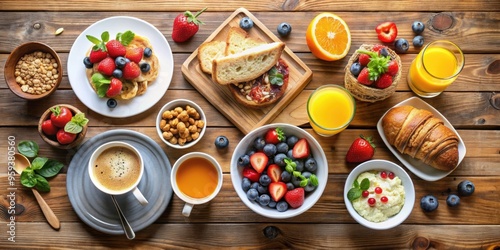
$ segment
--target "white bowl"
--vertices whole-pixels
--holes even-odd
[[[346,181],[344,189],[344,201],[348,211],[353,218],[359,223],[364,226],[372,229],[381,230],[389,229],[397,226],[403,222],[411,213],[415,202],[415,192],[413,183],[409,175],[398,165],[392,162],[384,160],[370,160],[359,165],[351,171]],[[360,174],[372,170],[377,170],[381,171],[392,172],[401,179],[402,185],[404,186],[405,196],[405,201],[403,206],[399,213],[382,222],[371,222],[359,215],[347,197],[348,192],[353,186],[354,181]]]
[[[245,205],[255,212],[261,215],[269,218],[280,219],[290,218],[301,214],[313,206],[321,196],[326,186],[328,179],[328,163],[324,152],[320,145],[313,136],[306,131],[298,127],[288,124],[280,123],[264,125],[263,126],[252,131],[248,134],[239,142],[234,151],[231,160],[230,167],[233,186],[238,195]],[[262,206],[256,202],[250,201],[247,197],[246,193],[242,188],[242,167],[237,166],[238,158],[245,153],[252,147],[254,141],[257,137],[262,136],[271,128],[275,128],[277,127],[282,128],[287,136],[295,135],[299,138],[306,138],[310,147],[310,151],[317,162],[318,167],[315,174],[318,178],[319,184],[314,191],[306,194],[305,200],[303,205],[295,209],[290,207],[286,211],[280,212],[273,208]]]
[[[194,145],[199,141],[200,141],[206,131],[207,123],[206,117],[201,107],[192,101],[185,99],[177,99],[169,102],[162,107],[159,112],[157,116],[156,123],[156,127],[157,133],[161,140],[166,144],[171,147],[179,149],[183,149],[188,148]],[[174,144],[171,143],[164,138],[162,134],[163,132],[160,127],[160,123],[162,119],[162,115],[164,111],[171,110],[177,107],[181,107],[185,109],[186,105],[190,106],[197,110],[200,115],[200,119],[204,121],[204,126],[199,134],[199,137],[195,140],[185,143],[184,145]]]

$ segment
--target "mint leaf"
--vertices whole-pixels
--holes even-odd
[[[269,72],[269,79],[270,83],[274,85],[281,86],[284,84],[283,78],[283,74],[279,73],[279,72],[276,67],[273,67]]]
[[[50,187],[48,181],[42,176],[38,174],[35,174],[34,176],[36,180],[35,188],[40,191],[44,192],[48,192],[50,191]]]
[[[87,39],[91,42],[96,45],[98,45],[101,43],[101,39],[100,41],[99,39],[95,37],[90,35],[86,35]]]
[[[58,174],[61,169],[62,169],[64,165],[62,163],[55,160],[53,160],[49,159],[44,165],[42,168],[35,171],[38,174],[46,178],[49,178],[54,176]]]
[[[99,97],[104,97],[109,87],[109,85],[111,81],[103,75],[99,73],[94,73],[91,78],[91,80],[95,87],[97,91],[96,91]]]
[[[370,182],[368,178],[364,178],[361,183],[360,186],[360,188],[362,191],[367,190],[368,190],[368,189],[370,186]]]
[[[348,192],[347,196],[350,202],[351,201],[352,201],[359,198],[360,196],[361,198],[362,191],[360,189],[356,188],[351,188]]]
[[[72,117],[72,119],[65,125],[64,129],[66,132],[75,134],[80,133],[83,129],[83,127],[87,124],[89,120],[86,118],[84,113],[79,113]]]
[[[36,157],[31,164],[30,168],[33,170],[35,170],[42,169],[45,164],[48,160],[48,158],[42,157]]]
[[[285,168],[286,171],[290,173],[294,173],[293,172],[296,168],[296,163],[292,160],[288,158],[285,158],[284,161],[286,165]]]
[[[307,186],[308,182],[308,179],[304,179],[300,181],[300,186],[303,187]]]
[[[357,179],[357,177],[354,181],[354,185],[353,183],[354,188],[359,188],[359,184],[360,185]]]
[[[309,178],[309,180],[312,186],[317,186],[319,185],[319,181],[316,175],[312,174]]]
[[[18,152],[23,155],[30,158],[35,157],[37,156],[39,149],[39,148],[38,144],[34,141],[26,140],[22,140],[18,145]]]
[[[109,40],[109,33],[108,31],[104,31],[101,35],[101,38],[103,42],[108,42]]]
[[[134,39],[135,35],[132,31],[129,30],[123,33],[118,33],[116,39],[117,40],[125,46],[128,46],[133,39]]]
[[[35,174],[32,169],[28,168],[22,171],[20,179],[22,185],[27,187],[30,188],[35,186],[37,182],[37,180],[35,176]]]

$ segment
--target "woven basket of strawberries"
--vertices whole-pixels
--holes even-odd
[[[401,77],[401,61],[399,56],[391,49],[383,45],[371,45],[363,44],[351,57],[345,69],[345,86],[357,100],[368,102],[374,102],[383,100],[389,97],[396,91],[396,87]]]

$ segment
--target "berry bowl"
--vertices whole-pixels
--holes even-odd
[[[350,214],[357,222],[366,227],[377,230],[386,230],[397,226],[403,222],[411,213],[415,202],[415,192],[412,180],[408,174],[398,165],[392,162],[384,160],[371,160],[360,164],[350,172],[347,178],[344,189],[344,199],[347,209]]]
[[[322,195],[328,180],[328,164],[325,154],[320,145],[314,137],[306,131],[290,124],[278,123],[262,126],[252,131],[239,142],[232,155],[230,166],[231,178],[234,189],[244,204],[256,213],[269,218],[278,219],[286,219],[302,214],[314,205]],[[283,134],[286,138],[277,143],[276,134]],[[282,132],[274,133],[278,127]],[[293,173],[298,175],[293,177]]]
[[[56,148],[63,149],[70,149],[75,147],[81,144],[84,140],[88,127],[87,123],[88,119],[81,128],[81,132],[76,133],[73,139],[69,139],[67,135],[57,135],[58,130],[64,130],[64,127],[59,127],[55,125],[55,123],[50,122],[51,126],[44,123],[51,120],[51,115],[56,107],[60,110],[64,108],[68,109],[73,117],[78,114],[82,113],[79,109],[71,105],[67,104],[59,104],[51,107],[44,112],[41,116],[38,125],[38,131],[41,138],[48,144]],[[61,142],[58,139],[58,137],[62,137]],[[64,144],[61,144],[62,140],[65,140]],[[47,132],[51,130],[53,132]]]
[[[157,115],[156,126],[157,134],[164,143],[173,148],[180,149],[188,148],[194,145],[199,141],[200,141],[204,134],[206,129],[206,117],[201,107],[192,101],[185,99],[177,99],[169,102],[162,107]]]

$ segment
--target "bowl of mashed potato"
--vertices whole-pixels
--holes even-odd
[[[360,164],[351,171],[346,181],[344,189],[344,200],[348,211],[355,220],[362,225],[372,229],[381,230],[389,229],[397,226],[403,222],[410,214],[413,208],[415,200],[415,192],[413,183],[409,175],[405,172],[403,168],[392,162],[384,160],[372,160]]]

